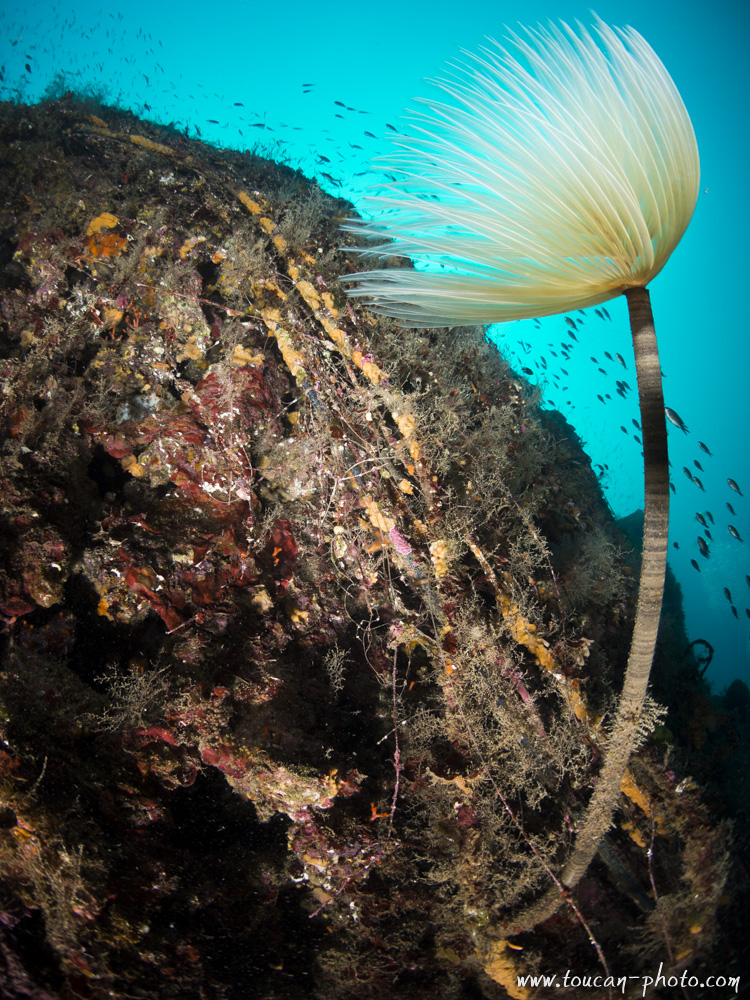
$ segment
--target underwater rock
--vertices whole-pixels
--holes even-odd
[[[394,998],[547,995],[517,985],[516,974],[603,974],[580,919],[562,895],[557,915],[513,941],[514,919],[562,871],[594,781],[624,671],[634,611],[636,558],[614,522],[580,443],[562,416],[543,412],[533,391],[476,329],[406,331],[346,300],[337,279],[354,268],[338,226],[351,210],[298,173],[258,155],[218,150],[122,113],[65,99],[32,107],[4,105],[0,117],[3,221],[0,299],[3,450],[0,609],[7,629],[2,671],[0,873],[5,899],[0,944],[28,995],[234,997]],[[713,739],[674,706],[673,662],[662,650],[653,676],[665,709],[650,703],[612,831],[573,899],[616,974],[638,977],[664,970],[713,968],[731,857],[721,807],[703,801],[688,770]],[[682,706],[708,696],[691,655],[682,664]],[[677,597],[663,624],[669,652],[687,647]]]

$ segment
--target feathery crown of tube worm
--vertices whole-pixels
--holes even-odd
[[[559,313],[603,303],[632,287],[645,286],[659,273],[685,231],[698,198],[699,154],[690,119],[673,81],[648,43],[633,28],[613,29],[597,19],[595,37],[579,25],[578,35],[564,23],[510,34],[508,51],[493,42],[437,84],[453,101],[421,100],[424,109],[412,113],[391,154],[377,162],[397,178],[360,205],[368,219],[351,219],[344,228],[371,241],[359,253],[381,257],[412,257],[418,268],[377,269],[346,276],[349,296],[363,297],[374,310],[419,327],[498,322]]]

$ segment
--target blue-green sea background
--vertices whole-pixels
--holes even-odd
[[[387,122],[399,129],[399,117],[417,96],[427,96],[443,65],[511,27],[554,19],[592,24],[590,5],[574,0],[431,0],[379,0],[375,2],[264,2],[110,4],[60,1],[4,4],[0,14],[0,99],[34,103],[51,87],[100,92],[105,99],[160,123],[173,123],[194,138],[238,149],[258,149],[301,169],[333,194],[357,201],[364,189],[379,180],[370,160],[389,149]],[[701,156],[701,192],[692,225],[665,269],[651,287],[667,405],[678,413],[691,433],[669,426],[673,483],[669,559],[683,592],[689,639],[706,639],[716,650],[707,675],[719,693],[737,676],[750,683],[750,527],[750,350],[747,318],[750,148],[746,110],[750,89],[750,3],[746,0],[598,0],[595,13],[613,26],[632,25],[650,42],[676,82],[693,121]],[[544,385],[545,405],[556,407],[574,424],[594,464],[606,467],[601,481],[614,514],[624,516],[643,504],[641,452],[631,420],[639,417],[625,303],[621,298],[607,305],[613,322],[602,321],[589,309],[569,361],[550,355],[571,338],[563,316],[491,328],[490,334],[516,366],[530,368]],[[709,559],[699,555],[697,512],[713,514]],[[624,378],[633,388],[626,402],[617,395],[614,380]],[[682,473],[685,466],[703,481],[705,494]],[[621,353],[628,371],[603,355]],[[737,481],[744,497],[729,489],[727,478]],[[728,587],[738,614],[736,619],[723,589]],[[744,542],[731,536],[727,525],[734,524]],[[698,441],[706,443],[713,457],[699,450]]]

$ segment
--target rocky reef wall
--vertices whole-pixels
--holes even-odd
[[[613,520],[579,441],[561,416],[542,412],[534,392],[477,330],[407,331],[345,299],[337,278],[357,265],[338,227],[351,208],[283,164],[207,146],[117,111],[67,98],[30,108],[7,105],[0,110],[0,375],[3,440],[0,608],[6,630],[0,690],[0,972],[18,997],[250,998],[449,998],[559,996],[553,988],[518,986],[518,975],[604,975],[604,967],[568,899],[544,925],[519,933],[516,918],[564,866],[595,777],[625,667],[635,601],[637,558]],[[677,600],[654,668],[660,705],[650,702],[614,826],[573,898],[614,976],[713,971],[731,926],[731,840],[724,817],[745,807],[700,794],[689,767],[712,739],[729,743],[743,729],[731,714],[700,739],[708,694],[686,642]]]

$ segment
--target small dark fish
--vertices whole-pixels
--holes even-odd
[[[723,591],[724,595],[731,605],[733,603],[731,595],[731,593],[728,587],[724,587]]]
[[[685,475],[690,481],[694,481],[694,478],[692,472],[687,467],[683,467],[683,471]]]
[[[640,444],[642,442],[639,436],[637,435],[633,435],[635,441]]]
[[[665,407],[665,412],[666,416],[670,422],[685,433],[689,433],[688,429],[678,414],[672,409],[668,407]]]
[[[398,131],[396,127],[389,123],[386,123],[386,128],[394,132]]]
[[[750,608],[745,608],[745,612],[747,617],[750,619]]]
[[[715,524],[714,519],[710,511],[706,511],[706,515],[712,524]]]
[[[534,374],[533,370],[527,367],[522,367],[522,372],[527,375],[530,376]]]
[[[597,397],[604,405],[605,401],[601,394],[597,394]]]
[[[699,572],[700,572],[700,568],[696,560],[695,559],[691,559],[691,565]]]
[[[603,320],[604,318],[603,314],[600,309],[596,308],[595,313],[599,318]]]
[[[749,588],[750,586],[750,575],[746,575],[745,579],[748,586]]]
[[[670,482],[669,485],[673,493],[676,493],[676,488],[674,484],[675,483]]]
[[[616,361],[620,363],[621,364],[623,368],[627,368],[626,362],[625,361],[622,356],[618,353],[616,353],[615,356]]]
[[[704,471],[698,460],[693,460],[695,466],[702,472]]]
[[[694,484],[698,486],[701,491],[705,492],[705,489],[701,481],[698,477],[693,476],[693,480]]]
[[[731,607],[731,608],[733,615],[734,613],[735,618],[738,618],[738,613],[736,608],[733,604]]]
[[[376,136],[372,133],[368,131],[365,131],[364,134],[365,136],[373,138],[376,138]]]
[[[732,505],[728,502],[726,502],[726,504],[727,508],[732,515],[735,515],[735,511]]]
[[[626,435],[629,433],[625,427],[621,425],[620,428]]]
[[[710,540],[713,541],[712,535],[709,529],[705,527],[704,532],[705,536]]]
[[[698,521],[702,526],[707,527],[707,523],[703,515],[699,512],[695,515]]]
[[[737,483],[732,479],[728,477],[727,482],[731,489],[738,493],[741,496],[743,496],[742,492]]]
[[[736,527],[730,524],[728,525],[728,529],[731,535],[737,540],[741,542],[743,541]]]
[[[698,443],[700,448],[704,451],[707,455],[712,456],[712,454],[707,446],[703,442],[699,441]]]
[[[598,363],[597,359],[593,356],[590,356],[590,360],[595,364],[599,364]]]
[[[675,549],[679,549],[679,544],[676,540],[674,543],[673,541],[673,546]]]
[[[633,417],[632,422],[637,429],[641,431],[641,426],[638,421],[634,418]]]
[[[566,315],[565,320],[566,324],[573,330],[577,330],[576,324],[574,320],[567,316]]]
[[[698,536],[698,545],[700,552],[705,558],[709,558],[709,550],[707,545],[702,536]]]
[[[602,307],[602,311],[604,315],[607,320],[611,320],[610,314],[608,312],[606,308]]]

